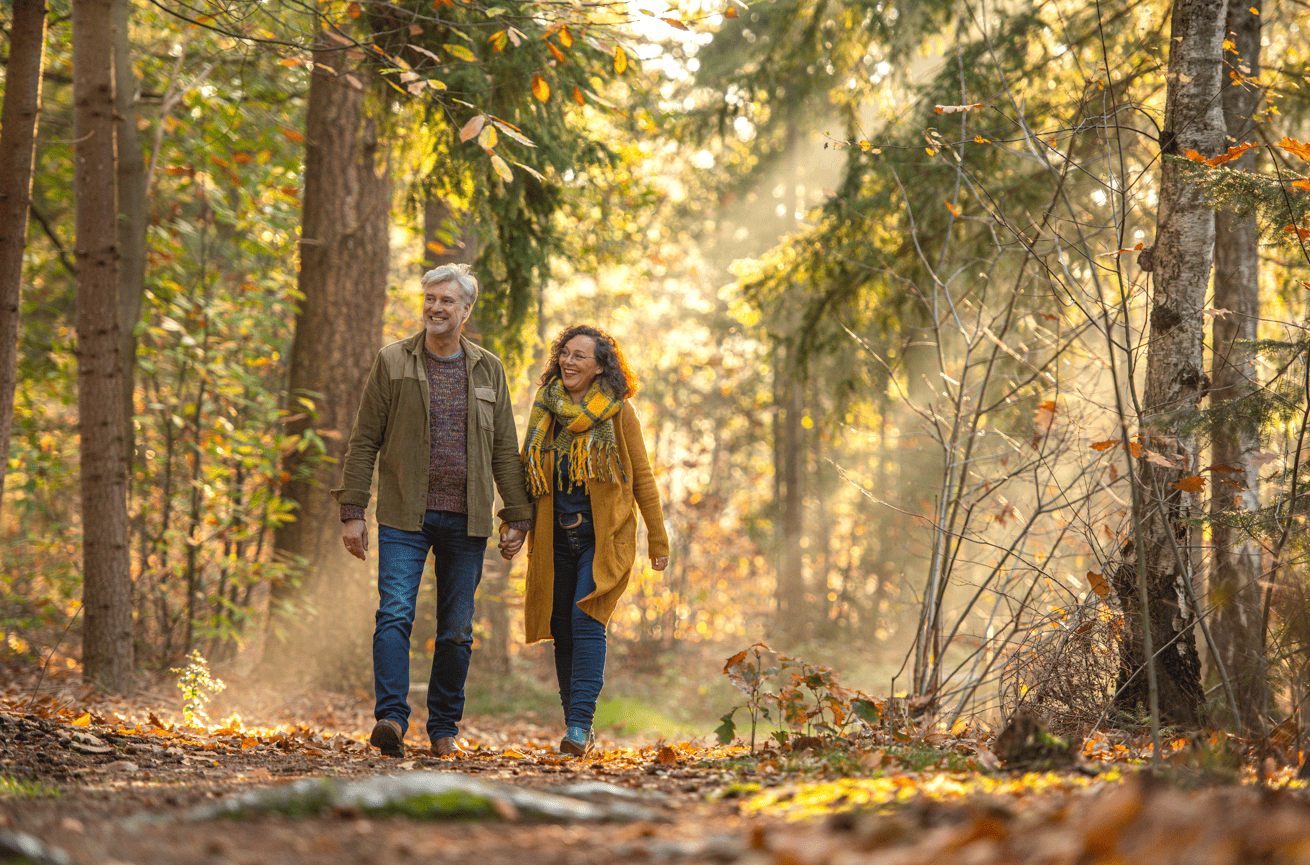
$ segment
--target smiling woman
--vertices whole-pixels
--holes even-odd
[[[602,684],[606,652],[606,625],[627,585],[635,558],[637,509],[647,522],[651,568],[662,571],[667,565],[669,546],[659,498],[638,419],[628,400],[637,390],[637,381],[613,337],[598,328],[575,324],[557,337],[529,418],[522,455],[529,494],[536,500],[525,597],[526,641],[552,640],[566,731],[559,748],[563,754],[584,755],[594,748],[593,721]]]

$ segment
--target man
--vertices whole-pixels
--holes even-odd
[[[380,350],[360,403],[345,462],[342,488],[332,491],[339,503],[345,548],[363,560],[369,546],[365,516],[376,461],[378,468],[378,608],[373,643],[376,724],[369,741],[386,756],[402,757],[408,722],[409,650],[417,593],[430,549],[434,554],[437,595],[437,630],[429,689],[427,730],[433,756],[444,757],[463,752],[456,742],[471,652],[474,597],[492,524],[493,478],[503,501],[501,555],[508,560],[518,552],[531,525],[532,505],[525,490],[514,419],[501,360],[460,335],[478,295],[478,282],[466,265],[445,265],[423,275],[423,331]]]

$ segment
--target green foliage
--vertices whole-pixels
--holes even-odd
[[[182,693],[184,701],[183,713],[186,724],[193,726],[199,723],[205,723],[208,719],[205,708],[213,697],[227,687],[223,681],[212,676],[207,661],[198,650],[192,650],[187,659],[189,663],[183,668],[174,668],[169,671],[179,676],[176,685]]]
[[[839,685],[831,669],[807,663],[802,659],[781,655],[762,643],[756,643],[728,659],[723,671],[735,687],[744,694],[751,721],[750,749],[754,754],[757,727],[760,718],[778,726],[772,735],[785,746],[791,736],[798,733],[840,735],[857,719],[869,723],[881,721],[883,705],[862,692]],[[736,735],[734,716],[737,707],[720,718],[722,723],[715,731],[721,744],[729,743]]]
[[[0,800],[9,799],[36,798],[59,798],[63,795],[60,789],[47,786],[38,781],[31,781],[0,773]]]

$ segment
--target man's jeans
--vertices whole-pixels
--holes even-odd
[[[437,595],[437,630],[427,702],[429,714],[426,728],[430,739],[457,735],[464,705],[464,687],[470,662],[475,591],[480,581],[487,538],[467,536],[467,515],[440,511],[427,511],[422,532],[411,532],[379,525],[379,608],[376,615],[373,651],[377,720],[393,718],[407,731],[410,708],[407,701],[410,671],[410,638],[416,610],[416,600],[429,550],[434,552]]]
[[[554,532],[554,598],[550,623],[561,702],[567,726],[591,728],[597,700],[603,685],[606,645],[605,625],[578,609],[577,602],[595,590],[593,567],[595,544],[594,525],[588,517],[577,527],[562,528],[557,517]]]

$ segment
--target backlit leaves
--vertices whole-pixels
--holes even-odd
[[[627,54],[621,46],[616,46],[614,53],[613,66],[615,73],[622,75],[626,70],[628,65]]]
[[[486,115],[478,114],[472,118],[461,128],[460,135],[460,142],[466,142],[478,136],[487,120]]]
[[[531,87],[533,96],[541,102],[547,102],[551,94],[551,90],[547,81],[540,75],[534,75],[532,80]]]

